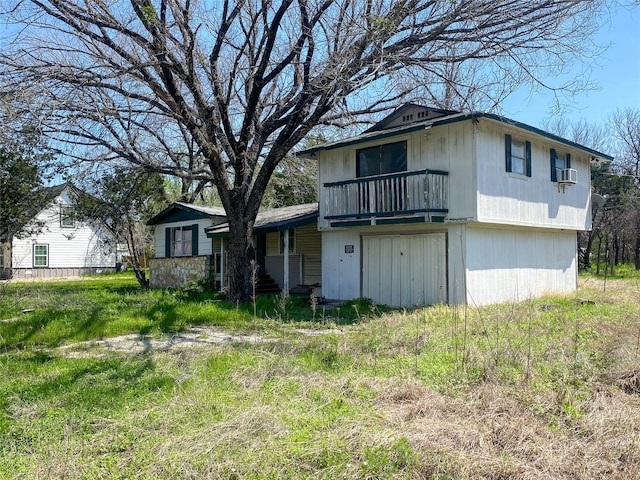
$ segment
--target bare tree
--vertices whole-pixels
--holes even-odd
[[[605,1],[595,0],[252,0],[14,0],[1,16],[2,21],[14,24],[15,37],[0,51],[1,81],[7,86],[3,97],[18,100],[29,85],[36,92],[28,106],[39,119],[43,132],[65,147],[65,155],[81,160],[125,162],[190,181],[214,183],[229,219],[230,293],[234,300],[250,299],[251,232],[266,186],[280,161],[317,125],[347,126],[368,119],[418,95],[405,80],[419,79],[425,87],[433,86],[455,65],[482,64],[486,75],[475,75],[470,86],[461,75],[445,86],[450,89],[468,87],[491,95],[491,84],[515,85],[525,81],[551,89],[574,89],[578,83],[553,84],[546,81],[592,49],[587,35],[594,30]],[[191,144],[198,155],[183,155]]]

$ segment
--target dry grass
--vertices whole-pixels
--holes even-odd
[[[9,395],[2,427],[0,473],[11,478],[79,478],[272,479],[284,478],[343,479],[640,479],[640,380],[638,354],[640,319],[640,289],[635,281],[608,281],[606,293],[600,282],[588,280],[577,296],[558,297],[481,309],[437,307],[367,319],[318,336],[279,326],[268,334],[273,342],[250,342],[165,351],[157,350],[133,357],[114,351],[111,358],[68,358],[51,351],[49,357],[22,370],[26,385],[0,384],[3,394]],[[93,406],[78,402],[87,386],[102,387],[126,368],[132,371],[120,380],[118,401]],[[56,383],[61,373],[69,369],[79,372],[64,392],[56,389],[41,394],[45,382]],[[10,362],[28,362],[24,353],[0,359],[8,374],[19,370]],[[115,361],[113,372],[103,365]]]

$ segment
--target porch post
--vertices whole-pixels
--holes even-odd
[[[224,290],[225,284],[225,257],[224,244],[225,240],[224,237],[221,237],[220,248],[220,291]]]
[[[287,297],[289,296],[289,229],[285,229],[284,232],[284,296]]]

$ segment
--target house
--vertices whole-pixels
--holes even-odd
[[[223,208],[174,203],[148,221],[154,228],[155,257],[150,262],[150,286],[155,287],[179,287],[189,282],[212,278],[220,290],[225,288],[226,276],[226,247],[230,231]],[[316,225],[319,206],[315,203],[260,211],[254,224],[254,244],[259,278],[259,291],[267,293],[283,290],[287,292],[301,284],[312,286],[320,294],[321,272],[321,238]]]
[[[326,298],[345,299],[368,297],[378,303],[394,306],[408,306],[443,303],[479,305],[528,299],[548,293],[571,292],[577,288],[577,232],[590,229],[590,163],[611,160],[610,156],[525,124],[490,113],[464,113],[406,104],[360,135],[340,141],[314,146],[297,155],[319,161],[319,210],[318,227],[321,232],[323,293]]]
[[[149,220],[147,224],[154,227],[155,258],[150,260],[150,287],[179,287],[189,282],[206,279],[214,272],[219,272],[221,262],[220,257],[220,242],[212,242],[206,237],[205,229],[209,226],[226,222],[226,213],[222,207],[211,207],[175,202]]]
[[[272,291],[294,292],[299,291],[312,292],[317,296],[322,296],[321,251],[321,235],[317,228],[318,203],[310,203],[266,210],[259,212],[254,223],[253,238],[259,277],[258,284],[258,291],[269,291],[267,287],[272,279],[276,287]],[[226,239],[230,233],[227,223],[206,228],[207,236],[215,241],[220,241],[222,259]],[[221,268],[222,287],[224,287],[224,263]],[[302,290],[296,289],[303,286]]]
[[[79,195],[84,194],[69,182],[61,185],[47,188],[44,197],[44,204],[35,209],[35,213],[29,225],[38,227],[25,229],[31,233],[21,236],[12,236],[5,232],[0,238],[0,278],[28,278],[71,277],[85,274],[115,271],[116,263],[115,238],[111,231],[99,220],[79,220],[75,213],[75,203]]]

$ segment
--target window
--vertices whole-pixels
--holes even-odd
[[[192,255],[192,226],[184,226],[182,227],[175,227],[172,229],[173,233],[172,238],[172,256],[188,256]]]
[[[288,230],[289,234],[289,253],[291,254],[295,252],[295,231],[294,229],[290,229]],[[286,232],[282,231],[279,233],[280,237],[280,254],[284,254],[285,249],[284,248],[284,241],[285,233]]]
[[[525,176],[531,177],[531,142],[514,139],[508,133],[505,137],[505,149],[506,171],[509,172]]]
[[[75,212],[74,207],[70,206],[60,206],[60,226],[63,228],[71,228],[75,227]]]
[[[407,142],[403,141],[357,150],[356,154],[357,158],[356,173],[358,177],[363,177],[405,171],[407,170]]]
[[[48,245],[36,244],[33,249],[33,267],[48,267]]]
[[[0,244],[0,269],[4,268],[4,246],[1,241]]]
[[[198,224],[194,224],[189,226],[169,227],[165,227],[165,258],[180,256],[198,256]]]
[[[571,159],[570,154],[558,154],[555,149],[550,149],[551,182],[558,182],[558,170],[571,168]]]

